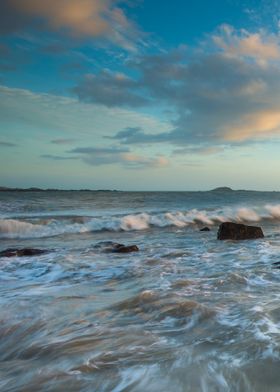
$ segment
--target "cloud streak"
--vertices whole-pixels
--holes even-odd
[[[17,144],[9,142],[0,141],[0,147],[16,147],[17,145]]]
[[[42,158],[43,158],[56,161],[75,160],[80,158],[77,157],[68,157],[56,155],[50,154],[43,154],[39,156]]]
[[[64,145],[71,144],[77,141],[75,140],[77,139],[69,138],[60,138],[62,139],[57,139],[51,140],[52,145],[53,144],[60,145]]]
[[[167,158],[163,156],[157,156],[152,158],[137,154],[131,152],[128,148],[118,147],[78,147],[68,151],[68,153],[73,154],[78,154],[80,159],[87,164],[93,166],[109,165],[114,164],[119,164],[126,168],[131,169],[160,168],[166,167],[170,164]]]

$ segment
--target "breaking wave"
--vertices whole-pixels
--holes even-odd
[[[34,222],[26,219],[19,220],[15,219],[0,219],[0,238],[36,238],[54,236],[70,233],[83,233],[101,231],[131,231],[146,230],[152,227],[164,228],[165,227],[172,227],[183,228],[194,225],[216,225],[229,220],[240,223],[256,223],[265,220],[280,220],[280,205],[266,205],[262,208],[228,208],[217,210],[200,210],[194,209],[187,211],[177,211],[156,213],[142,213],[119,216],[89,217],[75,216],[77,217],[57,217],[50,219],[39,220]]]

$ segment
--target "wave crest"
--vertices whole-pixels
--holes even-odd
[[[262,208],[226,208],[218,210],[200,210],[194,209],[187,211],[175,211],[160,213],[142,213],[119,216],[89,217],[59,217],[50,219],[40,220],[37,223],[33,221],[12,219],[0,219],[0,238],[36,238],[59,235],[67,233],[82,233],[100,231],[131,231],[146,230],[152,227],[162,228],[167,227],[174,227],[183,228],[193,225],[215,225],[229,220],[240,223],[252,223],[260,222],[264,220],[280,220],[280,205],[266,205]]]

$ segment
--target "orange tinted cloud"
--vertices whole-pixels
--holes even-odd
[[[267,111],[262,111],[251,113],[241,117],[238,121],[224,128],[224,138],[228,141],[239,142],[256,138],[261,137],[270,136],[274,134],[280,134],[280,110],[265,110]]]
[[[122,10],[116,6],[114,0],[38,0],[10,0],[10,5],[18,12],[28,17],[42,19],[49,29],[53,31],[62,31],[77,37],[104,37],[109,39],[124,46],[129,46],[128,40],[127,36],[132,32],[136,31],[132,23],[127,18]]]
[[[250,57],[260,62],[264,63],[269,60],[280,60],[280,49],[278,37],[272,34],[266,34],[262,31],[257,33],[250,33],[243,29],[239,31],[228,25],[222,25],[220,28],[220,35],[213,35],[213,40],[216,45],[223,50],[225,55],[240,57]]]
[[[133,153],[124,153],[123,155],[122,153],[122,158],[125,162],[137,165],[150,167],[157,168],[165,167],[169,165],[169,161],[166,157],[162,156],[160,156],[153,158],[148,158],[144,156],[141,156],[137,154]]]

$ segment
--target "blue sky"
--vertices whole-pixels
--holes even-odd
[[[3,0],[0,5],[0,180],[2,186],[146,190],[202,190],[225,185],[236,188],[279,190],[277,179],[279,161],[280,103],[280,3],[274,0],[216,0],[210,1],[106,0]]]

